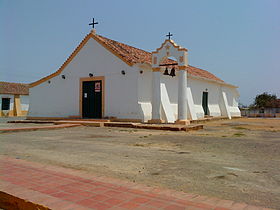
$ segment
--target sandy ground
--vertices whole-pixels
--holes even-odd
[[[0,155],[14,157],[49,164],[72,168],[89,172],[146,184],[150,186],[158,186],[202,195],[211,196],[243,202],[251,204],[280,209],[280,119],[244,119],[224,120],[206,123],[204,130],[188,132],[159,131],[121,128],[108,128],[78,127],[59,130],[12,133],[6,133],[0,134]]]

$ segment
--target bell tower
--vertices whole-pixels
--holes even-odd
[[[188,61],[187,54],[188,50],[177,45],[174,41],[170,39],[172,35],[169,31],[168,38],[163,43],[156,51],[152,52],[152,66],[153,74],[152,85],[153,89],[152,104],[152,118],[148,123],[162,123],[160,116],[161,97],[160,80],[160,65],[161,61],[171,56],[177,59],[179,75],[178,86],[178,118],[175,123],[178,124],[182,124],[186,125],[190,123],[187,119],[187,73]]]

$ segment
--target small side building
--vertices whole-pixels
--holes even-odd
[[[29,106],[29,86],[26,84],[16,83],[4,82],[0,82],[0,109],[1,107],[0,116],[1,117],[23,116],[26,116],[28,112]]]
[[[273,118],[280,118],[280,107],[266,107],[264,108],[251,108],[253,109],[245,108],[241,108],[241,115],[245,117],[256,117]]]

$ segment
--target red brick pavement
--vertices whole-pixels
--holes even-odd
[[[263,208],[236,202],[203,196],[193,194],[155,188],[101,176],[97,176],[74,170],[60,167],[48,166],[28,161],[4,157],[0,158],[0,191],[4,192],[29,201],[38,204],[54,209],[77,209],[81,210],[86,209],[143,209],[147,210],[152,209],[168,209],[172,210],[187,209],[197,210],[206,209],[224,210],[229,209],[243,209],[250,210]]]

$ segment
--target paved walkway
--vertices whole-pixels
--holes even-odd
[[[76,209],[80,210],[87,209],[143,209],[147,210],[152,209],[168,209],[172,210],[181,209],[190,209],[194,210],[209,209],[221,210],[230,209],[244,209],[248,210],[259,209],[265,209],[258,207],[252,206],[242,203],[186,193],[149,187],[142,185],[100,176],[96,176],[75,170],[52,166],[48,166],[23,160],[9,158],[0,156],[0,191],[5,192],[16,197],[27,200],[33,203],[42,205],[51,209]]]

